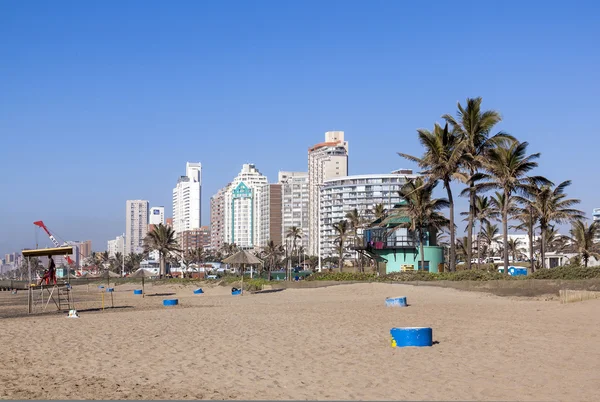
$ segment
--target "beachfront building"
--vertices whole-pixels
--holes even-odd
[[[108,241],[107,248],[109,258],[111,258],[115,257],[116,253],[118,252],[122,254],[124,249],[124,244],[125,240],[124,236],[118,236],[114,239]]]
[[[320,256],[325,257],[332,257],[337,255],[335,244],[336,233],[333,225],[346,218],[346,214],[356,209],[364,224],[375,221],[374,209],[376,204],[383,204],[384,208],[389,211],[402,200],[398,193],[404,183],[409,179],[417,177],[411,170],[401,169],[388,174],[378,174],[349,176],[326,180],[321,188],[320,195]],[[355,256],[353,251],[348,250],[348,256]]]
[[[273,242],[277,245],[282,244],[282,209],[283,211],[282,202],[282,185],[279,183],[269,184],[269,233],[268,240]]]
[[[408,229],[411,222],[406,210],[406,201],[402,201],[384,217],[374,221],[363,231],[360,241],[354,245],[353,249],[376,261],[380,275],[393,272],[397,272],[421,270],[431,272],[439,272],[443,270],[444,258],[444,248],[436,244],[437,229],[430,227],[425,229],[423,239],[424,266],[421,268],[420,242],[416,233]]]
[[[593,215],[593,221],[600,221],[600,208],[595,208],[594,207],[592,217]],[[597,234],[595,238],[595,242],[600,242],[600,232],[597,232]]]
[[[165,210],[164,206],[161,206],[157,207],[151,207],[150,209],[149,224],[154,225],[165,224]]]
[[[210,248],[210,229],[208,226],[204,226],[198,229],[187,230],[180,233],[177,237],[180,249],[184,251],[188,250],[205,249]]]
[[[309,198],[308,241],[309,245],[308,252],[311,255],[318,255],[319,208],[319,197],[320,189],[325,180],[334,178],[343,177],[348,175],[348,142],[344,140],[344,131],[331,131],[325,133],[325,142],[317,144],[309,148],[308,153],[308,178]]]
[[[186,175],[179,178],[173,192],[173,228],[176,234],[186,230],[199,229],[201,226],[201,186],[202,170],[201,163],[196,163],[186,162]]]
[[[235,244],[242,249],[251,249],[264,246],[269,241],[269,185],[267,177],[260,173],[254,164],[244,164],[238,176],[233,180],[225,193],[224,201],[224,243]]]
[[[126,237],[125,251],[126,255],[132,253],[139,253],[143,252],[143,242],[148,230],[149,210],[149,202],[146,200],[126,200],[126,226],[125,239]]]
[[[288,230],[292,227],[296,227],[302,229],[302,238],[297,241],[297,247],[301,246],[308,250],[309,242],[309,177],[307,172],[292,172],[280,171],[278,176],[278,182],[281,187],[281,241],[285,243]]]
[[[225,233],[224,231],[225,209],[225,195],[227,192],[230,185],[230,184],[221,189],[214,195],[210,198],[210,248],[213,250],[219,250],[223,246]]]

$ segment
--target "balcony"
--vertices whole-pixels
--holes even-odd
[[[415,235],[402,236],[392,235],[387,236],[383,235],[381,236],[373,235],[369,236],[366,232],[363,237],[355,240],[354,245],[350,247],[355,250],[364,250],[368,251],[373,250],[382,250],[413,249],[419,246]]]

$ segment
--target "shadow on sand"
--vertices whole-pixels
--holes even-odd
[[[254,294],[262,294],[271,293],[280,292],[286,290],[283,288],[279,289],[274,289],[264,290],[252,292]]]

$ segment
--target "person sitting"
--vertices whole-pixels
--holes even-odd
[[[231,291],[233,292],[231,293],[239,291],[239,289],[235,287],[232,287]]]
[[[40,286],[44,283],[45,284],[47,284],[49,277],[49,273],[47,269],[45,269],[42,277],[41,278],[39,283],[38,286]]]

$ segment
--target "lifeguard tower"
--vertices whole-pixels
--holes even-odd
[[[73,253],[73,246],[60,247],[30,250],[22,250],[23,258],[27,258],[28,266],[28,313],[31,314],[39,312],[45,312],[51,301],[56,306],[57,310],[70,310],[74,309],[74,304],[72,296],[72,288],[70,284],[70,270],[67,270],[67,277],[55,283],[51,281],[47,284],[38,285],[37,281],[33,282],[30,259],[32,257],[56,256],[59,255],[66,256]]]

